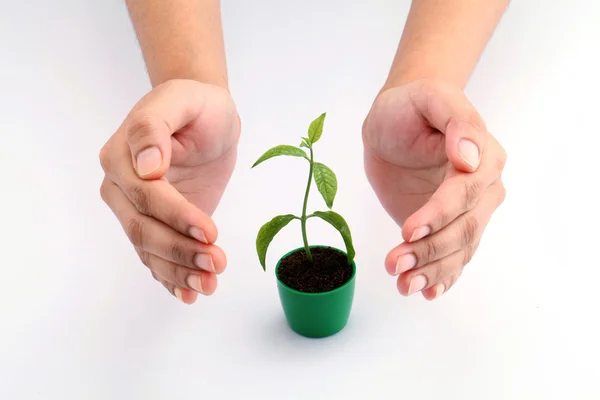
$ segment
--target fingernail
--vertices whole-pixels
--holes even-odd
[[[200,293],[203,293],[202,283],[202,279],[201,275],[198,275],[190,274],[187,279],[187,283],[191,288]]]
[[[201,269],[211,272],[216,273],[216,272],[212,258],[209,254],[203,253],[199,253],[195,255],[194,261],[196,266]]]
[[[415,255],[411,253],[407,254],[405,254],[400,256],[397,261],[395,272],[395,276],[409,270],[415,267],[417,263],[417,260]]]
[[[177,287],[175,287],[174,292],[176,296],[179,300],[183,302],[182,292],[181,288]]]
[[[432,229],[428,226],[422,226],[415,229],[409,241],[410,242],[414,242],[421,239],[430,234],[431,230]]]
[[[162,162],[162,156],[160,151],[157,146],[152,146],[141,151],[137,156],[136,168],[138,175],[143,176],[150,174],[159,168]]]
[[[205,235],[203,231],[196,227],[190,227],[189,232],[190,236],[203,243],[208,244],[208,242]]]
[[[445,285],[441,283],[440,283],[436,285],[434,290],[435,296],[434,298],[436,298],[440,296],[444,293],[445,289]]]
[[[480,157],[479,150],[476,144],[470,140],[466,139],[461,139],[458,144],[458,152],[460,156],[463,160],[474,168],[478,167],[480,161]]]
[[[426,285],[427,283],[427,279],[422,275],[417,275],[411,279],[409,284],[408,293],[409,295],[419,291],[423,289]]]

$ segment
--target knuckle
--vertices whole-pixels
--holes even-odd
[[[191,265],[192,263],[191,261],[192,257],[188,257],[187,254],[188,253],[185,248],[181,243],[176,242],[171,245],[170,250],[170,256],[173,261],[178,264],[185,265]]]
[[[440,250],[439,245],[435,240],[429,239],[424,242],[422,250],[419,259],[421,265],[428,263],[430,261],[435,259]]]
[[[145,228],[143,222],[136,218],[131,218],[126,226],[126,233],[131,243],[135,246],[140,248],[144,248]]]
[[[142,141],[147,138],[155,136],[159,130],[161,126],[154,117],[144,114],[138,113],[132,117],[131,121],[127,130],[127,134],[130,141]]]
[[[458,125],[466,125],[474,130],[480,134],[487,133],[487,127],[483,119],[479,113],[473,105],[467,98],[463,96],[463,100],[460,109],[456,114],[457,115],[451,117],[449,122],[454,123]]]
[[[481,116],[474,108],[471,103],[467,102],[468,103],[463,104],[462,110],[456,116],[452,116],[449,120],[448,125],[453,125],[459,127],[467,128],[471,129],[481,135],[487,132],[487,127]]]
[[[472,214],[466,217],[462,232],[462,246],[471,246],[475,239],[477,233],[479,229],[479,221]]]
[[[466,114],[464,118],[464,121],[468,124],[472,126],[476,131],[481,132],[487,132],[487,127],[485,123],[482,118],[477,111],[471,108]]]
[[[468,210],[472,209],[475,205],[478,199],[481,188],[481,184],[477,180],[473,179],[468,179],[464,181],[463,188],[464,210]]]
[[[139,212],[145,215],[150,215],[151,211],[150,202],[150,197],[147,190],[140,186],[135,186],[131,189],[130,194],[132,201]]]

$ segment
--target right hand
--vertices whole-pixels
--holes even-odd
[[[221,198],[235,167],[241,123],[234,103],[228,91],[220,87],[189,80],[172,80],[157,86],[136,104],[117,131],[103,147],[100,153],[100,161],[105,174],[101,189],[102,198],[115,214],[143,263],[150,269],[153,277],[184,303],[193,304],[199,294],[209,295],[215,292],[218,275],[224,271],[226,264],[226,254],[214,244],[217,237],[217,229],[211,217]]]

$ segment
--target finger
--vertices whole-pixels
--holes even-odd
[[[182,302],[189,305],[193,304],[196,300],[198,296],[197,292],[183,288],[178,287],[171,283],[165,281],[154,273],[152,273],[153,277],[165,287],[172,295],[176,297]]]
[[[101,158],[107,178],[118,185],[140,213],[154,218],[168,225],[179,232],[207,244],[214,243],[219,235],[213,220],[205,213],[189,201],[167,181],[163,179],[148,181],[139,179],[131,167],[129,150],[125,144],[121,146],[117,143],[111,143],[109,148],[103,149]]]
[[[155,272],[149,268],[154,279],[159,282],[174,296],[186,304],[192,304],[196,301],[198,294],[197,292],[189,289],[179,287],[171,283],[166,281],[162,278]],[[144,264],[144,265],[149,266],[149,260],[150,254],[146,252],[139,248],[135,248],[138,255]]]
[[[470,174],[458,173],[446,178],[427,202],[418,210],[406,220],[402,228],[402,237],[408,242],[414,242],[442,229],[457,218],[475,207],[491,185],[498,185],[496,196],[500,203],[504,200],[505,190],[499,178],[501,165],[488,158],[483,160],[481,167],[476,173]]]
[[[102,192],[103,197],[120,222],[132,244],[150,253],[183,266],[194,269],[200,269],[219,274],[224,271],[226,264],[226,256],[220,248],[214,245],[207,245],[183,235],[163,223],[138,212],[122,191],[113,182],[105,181]]]
[[[186,304],[193,304],[197,300],[198,294],[197,292],[186,289],[184,289],[180,288],[176,286],[174,290],[178,299]]]
[[[450,286],[451,277],[459,274],[465,264],[465,260],[471,257],[466,253],[470,250],[465,249],[456,252],[446,257],[419,268],[410,270],[400,275],[397,280],[397,286],[400,293],[405,296],[408,296],[426,289],[434,287],[437,283]],[[439,287],[434,289],[439,291]]]
[[[195,270],[184,267],[163,259],[140,249],[138,253],[146,266],[163,281],[170,283],[177,287],[184,289],[191,290],[204,295],[211,295],[215,292],[217,285],[217,278],[215,274],[210,272]]]
[[[442,295],[448,292],[454,285],[461,275],[464,268],[464,266],[459,273],[451,276],[442,282],[437,283],[434,285],[422,290],[421,292],[424,298],[430,301],[434,300],[438,298]]]
[[[492,215],[502,201],[504,189],[499,180],[488,188],[474,209],[462,215],[442,229],[435,233],[415,242],[405,242],[393,249],[387,256],[385,265],[388,272],[393,275],[398,275],[410,269],[420,267],[449,255],[459,250],[471,246],[480,238]]]
[[[411,98],[415,106],[433,127],[446,135],[446,152],[450,161],[458,171],[471,172],[477,170],[487,143],[488,135],[485,123],[463,92],[444,84],[427,81],[420,84]]]
[[[464,270],[464,266],[457,274],[450,276],[450,278],[444,280],[444,282],[436,283],[435,285],[431,286],[426,289],[421,290],[421,293],[425,299],[431,301],[436,299],[442,295],[446,293],[453,288],[456,282],[461,275]]]
[[[421,291],[422,294],[425,299],[430,301],[434,300],[439,297],[443,294],[448,292],[455,284],[462,274],[464,268],[470,261],[479,245],[480,243],[481,235],[478,240],[471,246],[464,251],[464,256],[463,265],[457,273],[447,276],[439,282],[426,288]]]
[[[128,198],[133,204],[139,213],[160,221],[182,234],[189,236],[205,244],[211,244],[216,241],[218,234],[217,228],[212,218],[190,202],[172,186],[164,180],[150,181],[138,181],[126,183],[122,186]]]
[[[170,81],[156,87],[139,101],[127,117],[119,130],[125,132],[134,167],[139,176],[146,179],[157,179],[163,177],[169,167],[171,155],[171,136],[176,132],[195,120],[201,112],[211,89],[206,85],[194,85],[186,81]]]

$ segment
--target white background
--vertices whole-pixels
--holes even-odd
[[[66,0],[22,2],[3,0],[0,4],[0,239],[0,399],[334,399],[354,394],[361,398],[456,399],[600,399],[600,320],[598,239],[599,209],[598,183],[600,92],[600,5],[593,1],[514,1],[495,33],[466,91],[509,154],[505,175],[508,198],[492,219],[477,254],[455,287],[438,301],[428,303],[421,296],[401,297],[383,267],[384,254],[401,240],[400,231],[384,213],[368,185],[362,169],[360,125],[385,77],[409,7],[409,1],[223,1],[231,89],[244,122],[238,167],[215,218],[230,263],[215,295],[186,307],[170,296],[140,263],[117,221],[99,197],[101,174],[97,153],[134,103],[150,89],[144,66],[123,2]],[[338,335],[324,340],[309,340],[291,333],[283,318],[272,271],[276,259],[301,241],[297,226],[285,229],[270,248],[268,273],[261,271],[254,250],[254,237],[260,225],[276,214],[299,210],[306,173],[304,163],[282,158],[269,167],[250,171],[250,164],[268,147],[282,143],[297,144],[309,121],[327,110],[326,133],[315,152],[338,173],[339,189],[336,208],[351,224],[357,249],[358,277],[354,307],[348,327]],[[313,222],[310,228],[311,241],[343,246],[338,235],[324,224]],[[314,197],[310,208],[322,207],[320,198]]]

